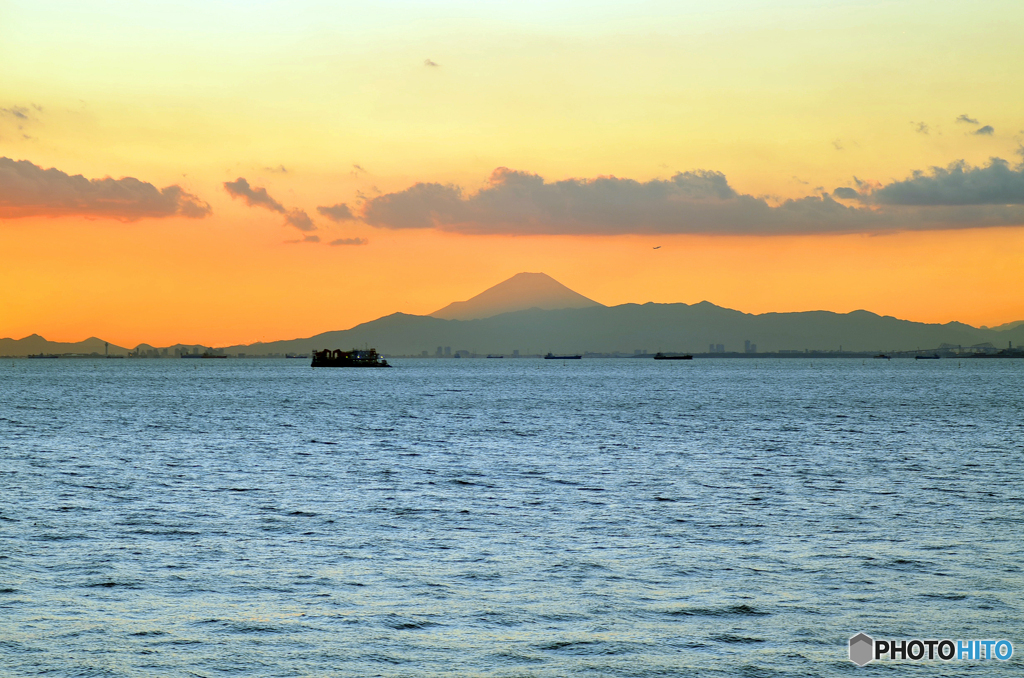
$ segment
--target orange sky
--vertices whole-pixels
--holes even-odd
[[[0,15],[0,157],[30,164],[0,168],[0,337],[36,334],[64,342],[98,336],[119,345],[191,343],[222,345],[289,338],[349,327],[393,312],[428,313],[523,271],[541,271],[600,303],[708,301],[747,312],[861,309],[918,321],[995,325],[1024,318],[1024,166],[1023,55],[1016,29],[1024,19],[1019,2],[993,2],[986,13],[952,2],[883,3],[869,13],[851,3],[729,1],[712,8],[689,2],[648,2],[634,8],[577,3],[395,2],[357,9],[326,3],[263,3],[240,14],[232,3],[152,7],[117,0],[99,7],[49,1],[4,3]],[[854,226],[784,211],[778,205],[824,194],[838,219],[853,214]],[[703,172],[719,173],[731,196],[696,195]],[[535,178],[533,193],[491,176],[501,166]],[[224,188],[239,178],[267,194],[263,204]],[[343,202],[356,218],[335,223],[316,210]],[[445,194],[419,203],[402,202],[420,182]],[[332,240],[358,238],[367,244],[330,246]],[[308,216],[307,232],[285,222]],[[409,228],[419,218],[433,219],[431,228]],[[936,222],[922,231],[919,213]],[[564,204],[579,189],[588,197]],[[321,242],[291,243],[311,234]],[[589,209],[607,197],[608,210]]]

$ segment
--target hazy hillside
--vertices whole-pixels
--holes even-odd
[[[87,354],[96,353],[103,355],[105,351],[105,341],[94,337],[78,342],[70,343],[49,341],[38,335],[34,334],[18,340],[7,338],[0,339],[0,356],[21,356],[45,354]],[[112,344],[108,346],[110,355],[126,355],[129,350]]]

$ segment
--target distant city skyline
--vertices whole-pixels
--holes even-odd
[[[544,272],[597,304],[709,302],[749,313],[864,310],[914,321],[994,326],[1024,318],[1024,116],[1016,95],[1024,86],[1023,5],[999,0],[978,7],[954,2],[794,3],[734,0],[714,4],[656,0],[642,4],[399,2],[365,5],[265,2],[240,10],[234,3],[104,4],[17,0],[5,4],[0,22],[0,337],[41,336],[74,343],[95,335],[118,345],[238,345],[342,330],[397,312],[428,315],[523,271]]]

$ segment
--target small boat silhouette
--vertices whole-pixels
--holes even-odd
[[[374,348],[363,350],[355,349],[351,351],[332,350],[314,351],[311,366],[316,367],[391,367]]]

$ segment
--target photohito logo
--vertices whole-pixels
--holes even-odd
[[[960,660],[1009,660],[1013,654],[1013,644],[1007,640],[922,640],[918,639],[904,640],[876,640],[864,633],[859,633],[849,639],[849,659],[859,666],[864,666],[872,661],[885,659],[892,660],[902,659],[915,661],[939,659],[943,661]]]

